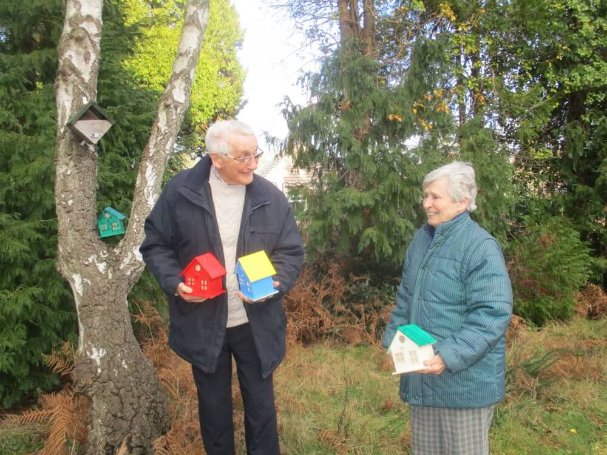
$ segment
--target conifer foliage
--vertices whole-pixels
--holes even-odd
[[[590,277],[604,285],[607,280],[607,219],[606,91],[607,5],[606,1],[560,0],[486,2],[482,0],[404,0],[311,2],[289,0],[289,10],[323,55],[319,70],[302,78],[310,93],[310,106],[284,105],[290,129],[287,151],[295,156],[297,164],[316,172],[315,186],[305,193],[307,204],[301,220],[305,223],[310,256],[357,259],[369,269],[401,257],[414,226],[424,221],[418,188],[425,172],[455,158],[473,163],[479,188],[477,210],[471,215],[492,233],[512,255],[515,249],[534,251],[536,264],[552,264],[557,248],[527,249],[528,232],[542,232],[542,220],[561,219],[571,228],[563,237],[581,240],[568,242],[567,257],[576,262],[591,247],[590,271],[578,269],[577,277]],[[571,293],[580,289],[583,279],[568,284],[567,302],[561,309],[550,308],[549,298],[531,300],[523,293],[525,262],[514,269],[516,299],[534,302],[518,307],[527,319],[540,323],[571,314]],[[372,12],[375,35],[367,33],[368,12]],[[514,238],[516,248],[508,250],[506,243]],[[518,229],[518,225],[531,223],[527,230]]]
[[[76,322],[69,289],[55,272],[56,226],[53,191],[54,175],[52,165],[55,132],[53,83],[56,69],[56,45],[60,31],[62,4],[60,0],[42,1],[29,2],[0,1],[0,347],[0,407],[8,408],[38,388],[44,390],[58,384],[58,380],[44,364],[41,354],[47,353],[74,332]]]
[[[285,110],[290,132],[286,151],[294,156],[296,164],[314,172],[316,176],[314,188],[304,192],[307,204],[303,216],[311,257],[333,256],[337,261],[344,257],[365,264],[372,270],[378,264],[390,264],[394,269],[400,264],[407,243],[415,229],[425,220],[421,206],[421,182],[425,174],[439,165],[456,158],[474,163],[481,188],[478,216],[497,236],[505,238],[507,227],[502,217],[510,211],[510,166],[503,148],[496,143],[480,108],[471,109],[472,90],[467,91],[465,83],[470,80],[469,74],[460,74],[461,85],[451,64],[454,58],[452,36],[446,24],[448,12],[431,10],[432,2],[412,2],[342,0],[314,8],[305,8],[305,2],[294,0],[290,2],[291,12],[305,24],[315,23],[314,33],[309,34],[325,53],[318,71],[307,75],[304,80],[310,92],[311,105],[304,107],[286,104]],[[332,32],[339,33],[332,47],[325,44],[332,42],[325,37]],[[461,115],[454,116],[459,102]]]

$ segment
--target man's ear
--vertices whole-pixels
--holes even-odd
[[[221,159],[217,153],[209,153],[213,166],[217,168],[217,169],[221,169],[222,163]]]

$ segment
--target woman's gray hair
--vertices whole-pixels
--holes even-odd
[[[448,182],[449,193],[453,201],[459,202],[467,198],[468,202],[466,209],[469,213],[477,209],[476,202],[477,188],[475,180],[475,173],[474,169],[470,163],[459,161],[454,161],[450,163],[434,170],[427,174],[423,181],[422,186],[424,189],[429,184],[437,180],[445,178]]]
[[[236,119],[231,119],[229,120],[219,120],[212,124],[207,130],[205,139],[206,149],[208,153],[214,153],[226,155],[232,152],[228,139],[232,135],[252,136],[255,137],[255,132],[250,126]]]

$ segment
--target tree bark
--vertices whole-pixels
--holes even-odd
[[[375,36],[376,30],[376,14],[373,0],[364,0],[363,11],[364,10],[362,36],[364,54],[370,57],[376,57],[377,53]]]
[[[114,454],[122,442],[126,440],[131,454],[151,454],[152,441],[166,431],[169,423],[165,398],[151,362],[145,358],[133,333],[127,301],[128,294],[140,276],[144,266],[138,249],[143,239],[143,222],[158,196],[164,171],[190,100],[191,88],[208,18],[208,0],[191,0],[187,3],[182,35],[170,80],[161,100],[150,138],[142,156],[127,230],[122,240],[113,247],[100,239],[97,232],[96,196],[97,158],[95,147],[78,141],[66,125],[71,116],[88,102],[96,99],[99,67],[103,0],[66,0],[64,25],[58,50],[59,64],[55,86],[57,111],[56,172],[55,196],[58,221],[58,270],[71,285],[79,321],[79,341],[75,361],[75,377],[78,390],[89,398],[90,405],[88,423],[89,434],[86,452],[90,454]]]
[[[338,11],[340,30],[340,35],[342,46],[351,44],[352,40],[358,39],[360,36],[360,29],[358,9],[358,0],[338,0]]]

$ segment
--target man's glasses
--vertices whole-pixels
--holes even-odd
[[[249,164],[252,160],[258,161],[262,155],[263,155],[264,151],[258,148],[256,153],[253,155],[247,155],[237,158],[227,154],[222,155],[228,157],[237,162],[243,165]]]

